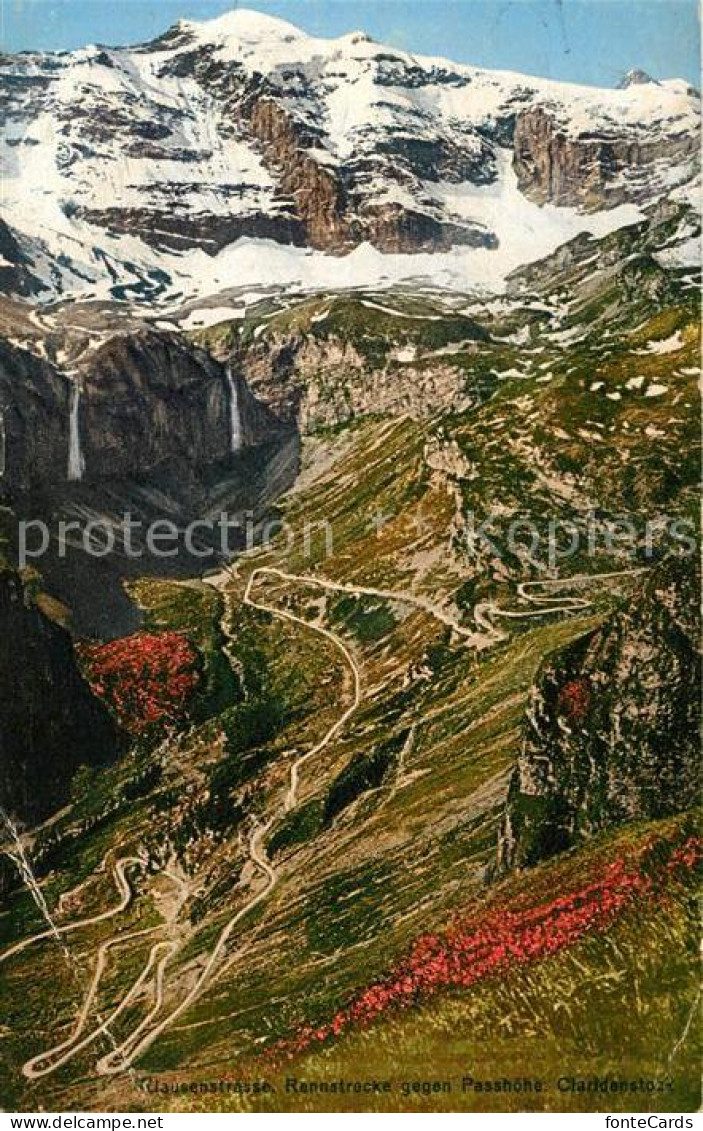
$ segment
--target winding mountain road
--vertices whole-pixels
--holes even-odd
[[[583,574],[565,578],[545,579],[519,583],[516,590],[519,597],[538,607],[534,609],[511,610],[502,608],[491,601],[481,602],[474,607],[473,614],[477,625],[487,634],[491,634],[494,639],[505,639],[508,634],[497,628],[493,623],[493,618],[510,619],[520,619],[533,618],[562,612],[566,613],[584,610],[592,606],[592,602],[584,598],[574,597],[542,596],[533,592],[534,589],[547,590],[552,589],[569,588],[593,582],[639,575],[648,571],[648,567],[638,567],[633,569],[607,572],[599,574]]]
[[[161,942],[152,947],[145,966],[114,1011],[86,1036],[79,1040],[87,1022],[90,1011],[94,1003],[107,961],[109,951],[136,939],[153,933],[158,927],[152,927],[118,936],[100,945],[97,961],[91,982],[76,1020],[73,1031],[65,1041],[32,1058],[23,1065],[22,1072],[27,1079],[36,1079],[49,1074],[66,1063],[104,1034],[111,1035],[110,1028],[131,1002],[139,993],[150,977],[156,956],[163,947],[173,948],[173,944]]]
[[[264,886],[247,901],[227,923],[221,932],[205,966],[188,993],[168,1014],[140,1039],[134,1039],[147,1028],[148,1018],[119,1046],[98,1062],[97,1070],[102,1075],[115,1074],[124,1071],[156,1041],[160,1035],[178,1019],[199,997],[208,983],[235,927],[246,915],[267,898],[277,880],[277,873],[267,858],[262,841],[280,814],[276,812],[266,823],[256,825],[251,836],[248,848],[251,861],[265,879]],[[290,769],[288,786],[281,808],[283,814],[289,812],[297,802],[300,769],[310,759],[321,753],[333,740],[361,703],[361,679],[357,663],[343,640],[322,626],[314,625],[287,610],[283,610],[252,597],[252,590],[258,578],[271,573],[291,581],[295,577],[267,567],[257,567],[249,575],[243,598],[244,604],[315,632],[329,640],[341,653],[352,674],[353,697],[351,703],[327,731],[319,742],[293,762]],[[223,624],[223,630],[229,640],[228,628]]]
[[[54,938],[58,935],[64,935],[82,928],[103,922],[118,915],[128,907],[133,897],[133,892],[126,875],[126,869],[133,866],[144,867],[144,861],[139,857],[123,857],[116,862],[114,870],[114,876],[117,888],[121,898],[119,903],[105,912],[64,925],[38,933],[22,941],[0,954],[0,964],[26,949],[31,945],[44,939]]]
[[[281,581],[359,596],[368,596],[412,605],[430,614],[462,638],[479,647],[503,638],[505,634],[493,624],[493,617],[518,619],[586,609],[591,603],[586,598],[550,596],[546,591],[643,573],[645,568],[521,583],[516,590],[520,597],[538,608],[519,610],[502,609],[493,602],[482,602],[474,608],[474,618],[481,632],[465,627],[447,610],[414,593],[330,581],[315,575],[293,574],[272,566],[258,566],[249,573],[243,597],[244,604],[315,633],[328,640],[341,655],[352,677],[352,700],[315,746],[291,762],[287,789],[280,807],[266,822],[253,825],[248,845],[249,859],[265,882],[225,924],[204,966],[186,995],[160,1020],[156,1020],[164,1005],[166,967],[180,947],[175,941],[158,941],[151,949],[144,968],[112,1013],[86,1036],[82,1036],[89,1013],[94,1002],[110,949],[158,929],[152,928],[108,940],[100,947],[93,977],[70,1036],[60,1044],[26,1062],[22,1071],[30,1080],[53,1072],[95,1041],[102,1034],[109,1034],[109,1029],[154,975],[154,1000],[151,1009],[132,1032],[96,1063],[99,1075],[111,1075],[124,1072],[200,997],[215,973],[219,961],[236,926],[270,894],[277,881],[277,873],[265,854],[263,841],[276,819],[296,807],[301,767],[324,751],[356,712],[362,700],[362,682],[358,664],[348,645],[337,634],[296,614],[256,598],[251,594],[260,579],[270,577]],[[119,904],[105,912],[58,928],[61,934],[110,919],[128,906],[133,894],[125,870],[132,865],[145,866],[140,857],[125,857],[115,864],[115,881],[121,897]],[[54,932],[49,930],[30,937],[0,955],[0,963]],[[228,621],[230,610],[227,602],[222,620],[228,658],[233,667],[237,661],[232,648],[234,643]],[[226,571],[208,580],[217,588],[224,588],[230,574]]]

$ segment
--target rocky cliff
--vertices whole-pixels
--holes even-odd
[[[303,301],[289,313],[275,316],[255,328],[227,328],[227,324],[194,335],[242,374],[258,399],[268,406],[277,417],[307,434],[357,417],[381,413],[418,419],[440,412],[461,411],[481,403],[494,384],[475,363],[479,348],[489,340],[489,334],[474,320],[460,313],[437,315],[430,302],[423,315],[362,296],[348,295]]]
[[[28,267],[26,258],[19,246],[17,240],[6,223],[0,217],[0,293],[10,293],[22,296],[31,296],[42,290],[42,285],[39,279],[32,274]]]
[[[227,459],[245,449],[279,438],[283,430],[279,421],[252,396],[240,374],[227,369],[176,334],[148,331],[116,335],[91,353],[76,375],[81,387],[80,420],[86,479],[147,475],[167,463],[186,466],[190,472]],[[233,434],[232,410],[237,414],[236,435]]]
[[[128,48],[91,47],[55,55],[38,52],[0,58],[0,119],[3,125],[4,247],[0,286],[23,295],[39,283],[45,294],[110,292],[113,297],[183,294],[184,287],[216,289],[244,282],[231,246],[240,239],[263,240],[340,255],[362,247],[368,264],[371,246],[385,253],[437,253],[458,246],[476,249],[479,279],[486,277],[484,251],[505,251],[520,226],[541,230],[551,219],[537,213],[505,226],[502,213],[525,209],[525,199],[589,211],[654,200],[691,180],[697,170],[698,97],[684,81],[630,82],[620,89],[597,89],[456,64],[386,47],[357,32],[327,41],[259,13],[235,10],[209,22],[182,21],[154,41]],[[563,234],[560,217],[552,217],[556,247]]]
[[[694,167],[698,143],[694,135],[684,131],[677,131],[655,138],[634,137],[615,128],[587,129],[572,133],[549,107],[534,106],[517,114],[513,141],[515,169],[521,191],[536,202],[596,210],[615,206],[628,201],[644,201],[651,199],[656,183],[665,190],[667,173],[673,164]]]
[[[413,359],[411,346],[405,354],[401,346],[375,369],[352,342],[321,340],[293,336],[258,344],[242,358],[241,364],[258,396],[285,420],[296,423],[302,433],[311,433],[321,428],[332,427],[359,416],[377,414],[404,415],[417,419],[442,411],[460,411],[475,405],[480,398],[478,387],[460,367],[436,358],[431,365]]]
[[[201,573],[241,546],[247,513],[259,520],[275,498],[294,482],[298,465],[298,438],[293,426],[284,424],[252,394],[240,371],[221,363],[182,336],[122,317],[112,329],[95,328],[85,329],[75,308],[71,328],[48,323],[43,335],[30,323],[12,344],[0,338],[0,491],[19,523],[8,523],[11,550],[21,565],[22,521],[34,523],[25,542],[51,593],[72,608],[74,629],[86,635],[114,636],[138,626],[137,614],[123,591],[122,580],[141,574]],[[159,555],[147,535],[154,521],[181,532]],[[95,554],[85,534],[91,523],[96,524]],[[183,533],[198,522],[192,541]],[[47,538],[42,550],[43,533],[36,522],[44,522]]]
[[[69,339],[44,341],[44,353],[62,358],[62,365],[0,339],[0,409],[4,430],[4,485],[21,492],[74,479],[86,483],[149,476],[168,467],[186,467],[190,476],[255,446],[279,439],[285,431],[280,422],[254,398],[240,375],[228,369],[178,335],[161,331],[129,328],[123,332],[109,333],[88,348]],[[71,470],[71,442],[79,446],[80,459]],[[237,419],[233,437],[233,409]]]
[[[531,696],[521,753],[512,779],[499,844],[499,868],[528,867],[614,825],[643,818],[657,818],[687,809],[699,800],[701,663],[700,656],[700,572],[694,558],[669,558],[651,571],[632,603],[611,616],[600,628],[575,642],[545,665]]]
[[[71,780],[80,764],[92,766],[111,762],[120,750],[120,737],[107,711],[92,695],[76,665],[71,639],[67,632],[47,618],[33,602],[19,575],[4,568],[0,573],[0,702],[0,807],[22,822],[35,824],[68,800]]]
[[[32,484],[65,476],[68,462],[69,432],[69,387],[65,378],[44,358],[0,338],[0,418],[2,422],[2,487],[24,490]]]

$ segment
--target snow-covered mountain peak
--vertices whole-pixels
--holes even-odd
[[[477,284],[517,265],[516,256],[545,255],[564,235],[635,219],[639,208],[686,184],[697,171],[699,100],[682,80],[630,84],[622,90],[600,89],[472,67],[379,45],[361,31],[325,40],[265,14],[238,8],[208,22],[181,21],[157,39],[131,48],[90,47],[74,52],[5,56],[0,65],[1,154],[5,232],[0,228],[5,286],[64,293],[105,280],[122,296],[124,272],[140,281],[128,284],[142,298],[167,290],[186,256],[242,263],[232,250],[239,240],[268,241],[322,254],[407,258],[407,272],[415,273],[412,255],[448,253],[481,265]]]
[[[618,89],[626,89],[631,86],[636,85],[642,85],[651,84],[660,85],[646,72],[639,68],[635,68],[629,70],[623,77],[618,85]]]
[[[343,57],[350,60],[356,59],[361,63],[387,55],[387,49],[381,47],[362,31],[353,31],[334,38],[315,37],[286,21],[250,9],[236,9],[215,19],[204,21],[179,21],[174,30],[176,50],[185,51],[196,49],[209,51],[221,62],[237,63],[266,74],[285,68],[314,64],[323,69]],[[412,60],[412,56],[400,51],[398,54],[406,65]],[[167,34],[164,38],[167,49],[172,49]]]
[[[236,8],[216,18],[204,21],[181,20],[177,25],[179,29],[189,31],[198,42],[205,43],[220,44],[232,39],[250,43],[259,43],[264,47],[272,42],[280,41],[289,42],[300,41],[309,38],[301,29],[286,21],[252,9]]]

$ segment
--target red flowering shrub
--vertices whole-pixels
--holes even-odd
[[[471,921],[458,921],[444,933],[420,936],[408,954],[384,978],[361,991],[348,1006],[338,1011],[329,1023],[302,1027],[293,1037],[279,1042],[267,1053],[275,1061],[297,1056],[315,1043],[324,1042],[356,1026],[364,1026],[389,1009],[405,1007],[440,990],[470,987],[481,980],[558,953],[589,933],[603,932],[640,898],[651,899],[662,894],[667,883],[681,878],[701,861],[703,841],[690,837],[682,846],[671,849],[665,861],[651,851],[663,848],[661,843],[646,843],[635,860],[617,859],[606,867],[600,876],[584,888],[531,908],[492,910]]]
[[[183,715],[187,700],[196,686],[199,678],[199,657],[197,651],[184,636],[176,632],[138,633],[104,644],[83,644],[78,649],[87,679],[94,693],[104,700],[126,730],[138,734],[153,726],[176,720]]]
[[[587,714],[591,699],[591,692],[589,684],[586,678],[580,677],[569,681],[560,689],[557,700],[558,710],[570,720],[575,722],[580,720]]]

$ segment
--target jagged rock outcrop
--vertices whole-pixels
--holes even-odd
[[[438,412],[461,411],[482,402],[493,389],[494,379],[472,370],[471,360],[490,335],[465,315],[433,321],[431,311],[426,321],[363,299],[347,297],[329,300],[317,314],[313,313],[320,303],[302,309],[294,327],[263,326],[256,336],[225,335],[212,341],[206,330],[201,336],[215,352],[243,374],[253,393],[281,419],[306,434],[356,417],[382,413],[419,419]]]
[[[125,48],[92,47],[55,55],[33,51],[0,59],[0,117],[7,134],[3,205],[8,234],[0,237],[10,251],[0,269],[0,287],[18,294],[37,284],[45,294],[108,293],[119,299],[184,293],[184,279],[200,288],[211,273],[215,289],[241,282],[230,246],[240,239],[261,239],[341,255],[371,245],[384,253],[442,252],[459,245],[503,252],[513,236],[486,200],[500,199],[508,213],[521,205],[514,183],[534,201],[591,209],[609,208],[622,201],[653,201],[692,179],[697,167],[699,99],[682,79],[658,83],[654,100],[635,79],[619,90],[602,90],[455,65],[389,48],[358,32],[327,41],[260,13],[235,10],[209,22],[183,21],[153,42]],[[210,273],[203,260],[219,260]],[[31,227],[25,201],[32,197]],[[562,225],[554,223],[555,247]]]
[[[649,85],[647,84],[660,85],[646,72],[640,68],[634,68],[627,72],[618,84],[618,89],[626,89],[633,85]]]
[[[25,297],[33,296],[42,289],[41,283],[30,270],[25,256],[15,236],[8,225],[0,217],[0,293],[10,293]]]
[[[280,170],[281,194],[292,198],[305,240],[310,246],[338,250],[350,246],[352,239],[343,186],[335,172],[321,165],[311,154],[308,147],[313,140],[288,116],[282,106],[272,98],[256,92],[256,84],[247,84],[247,88],[240,99],[235,92],[227,103],[232,111],[244,119],[253,137],[261,148],[268,167]]]
[[[278,341],[258,343],[240,360],[248,381],[258,396],[283,419],[296,424],[302,433],[311,433],[321,428],[332,427],[355,417],[380,413],[421,418],[441,411],[460,411],[478,403],[480,391],[461,368],[439,360],[423,365],[391,356],[377,367],[371,366],[352,343],[332,340],[322,341],[292,336]]]
[[[69,633],[41,613],[18,574],[7,569],[0,570],[0,699],[0,807],[23,823],[34,823],[48,816],[68,800],[72,777],[80,765],[96,766],[115,760],[123,741],[105,707],[93,696],[78,670]]]
[[[103,343],[82,352],[67,371],[27,350],[0,340],[0,407],[4,428],[4,486],[20,492],[57,485],[68,479],[71,405],[76,389],[80,390],[75,424],[83,464],[82,483],[144,477],[168,467],[187,467],[189,475],[232,457],[231,398],[235,390],[239,423],[239,447],[243,450],[280,439],[286,430],[270,411],[252,395],[240,373],[233,372],[178,335],[160,331],[131,329],[107,335]]]
[[[511,783],[498,847],[498,866],[502,869],[533,865],[611,826],[644,818],[658,818],[687,809],[698,802],[700,779],[700,570],[694,557],[670,557],[652,570],[635,598],[600,627],[563,650],[545,666],[532,693],[520,756]]]
[[[549,107],[537,105],[523,110],[517,115],[514,136],[514,166],[521,191],[536,203],[585,208],[591,210],[613,207],[627,201],[641,201],[652,197],[653,184],[660,183],[663,191],[667,184],[666,177],[672,166],[690,167],[689,176],[694,173],[699,144],[694,134],[675,131],[668,135],[650,139],[619,133],[616,128],[593,129],[570,132]]]

